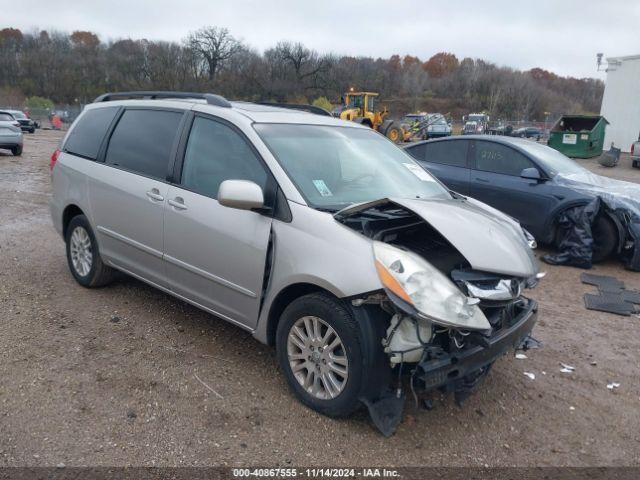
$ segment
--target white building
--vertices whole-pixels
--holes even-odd
[[[624,152],[629,152],[632,143],[639,139],[640,131],[640,55],[607,58],[607,75],[601,109],[601,113],[610,123],[606,128],[604,148],[608,149],[612,142]]]

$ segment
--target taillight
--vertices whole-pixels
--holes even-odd
[[[56,149],[51,156],[50,161],[50,170],[52,171],[55,166],[59,156],[60,152],[60,150]]]
[[[635,144],[636,143],[632,144],[630,152],[630,155],[633,156],[634,154],[634,150]]]

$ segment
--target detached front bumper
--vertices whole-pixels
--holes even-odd
[[[491,364],[510,350],[517,348],[530,333],[537,320],[538,303],[528,299],[528,303],[519,314],[512,319],[511,323],[494,332],[491,337],[470,336],[469,341],[472,345],[462,350],[453,353],[439,352],[434,352],[429,359],[422,362],[418,365],[417,377],[422,381],[425,391],[444,386],[447,391],[457,392],[472,386],[476,379],[486,372]]]

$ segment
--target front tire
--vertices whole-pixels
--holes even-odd
[[[88,288],[100,287],[108,284],[113,280],[115,273],[113,269],[105,265],[102,261],[96,239],[92,229],[87,219],[84,215],[78,215],[72,218],[66,230],[65,240],[66,242],[66,251],[69,269],[77,282],[81,285]]]
[[[302,403],[321,414],[333,417],[342,417],[353,413],[360,405],[359,397],[363,386],[364,367],[360,330],[350,311],[337,299],[326,293],[313,293],[294,300],[281,315],[276,334],[276,345],[279,364],[291,389]]]
[[[12,151],[13,156],[21,156],[23,151],[23,147],[21,145],[19,146],[18,146],[11,148],[11,153]]]
[[[600,262],[610,257],[615,251],[618,244],[618,232],[616,227],[612,220],[605,214],[599,214],[596,218],[592,226],[592,233],[594,241],[593,260],[594,263]]]

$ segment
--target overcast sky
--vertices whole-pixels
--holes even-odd
[[[181,40],[190,31],[205,25],[226,26],[233,35],[261,51],[281,40],[299,41],[321,52],[387,57],[395,53],[413,55],[425,60],[438,51],[452,52],[460,58],[469,56],[520,69],[527,69],[538,66],[563,75],[605,78],[596,72],[596,52],[602,52],[607,56],[640,54],[640,3],[636,0],[452,0],[253,0],[28,0],[0,0],[0,28],[9,26],[23,29],[92,30],[104,41],[126,37],[159,40]]]

